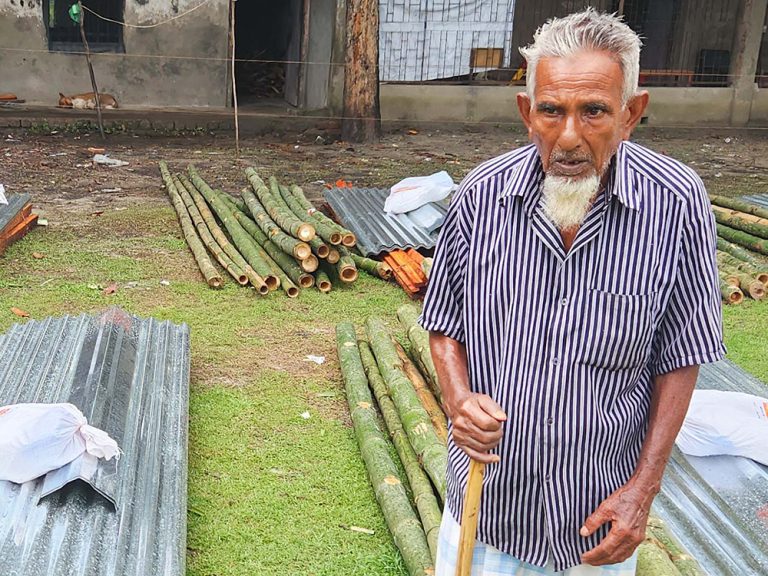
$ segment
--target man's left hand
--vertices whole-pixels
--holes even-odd
[[[595,547],[582,555],[581,562],[595,566],[615,564],[625,561],[632,555],[637,547],[645,538],[646,526],[651,503],[653,499],[653,493],[633,485],[630,483],[621,487],[602,502],[598,508],[586,520],[580,531],[582,538],[592,534],[605,523],[610,522],[611,528],[607,536]]]

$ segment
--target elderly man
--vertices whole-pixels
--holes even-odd
[[[640,38],[617,17],[591,10],[546,22],[523,53],[528,63],[527,94],[518,95],[518,106],[532,144],[490,160],[468,174],[454,198],[438,246],[421,324],[430,331],[431,346],[450,423],[447,507],[440,533],[437,575],[454,575],[462,503],[470,457],[487,464],[472,575],[549,574],[624,576],[635,574],[636,548],[643,539],[648,514],[694,387],[700,365],[724,356],[715,254],[716,233],[704,185],[690,168],[627,140],[648,105],[648,93],[638,91]]]

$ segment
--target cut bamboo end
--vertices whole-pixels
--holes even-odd
[[[315,279],[312,275],[308,273],[303,273],[299,278],[299,285],[303,288],[307,289],[312,287],[315,283]]]
[[[731,304],[739,304],[743,302],[744,297],[743,293],[739,290],[732,292],[728,297],[727,301]]]
[[[296,298],[299,294],[299,289],[295,286],[289,286],[285,291],[286,295],[290,298]]]
[[[280,287],[280,282],[279,278],[275,275],[269,275],[264,277],[264,281],[269,291],[273,291]]]
[[[308,244],[301,242],[296,245],[293,251],[294,257],[299,260],[305,260],[312,256],[311,248]]]
[[[255,290],[262,296],[269,294],[270,290],[266,284],[263,284],[258,286],[254,286]]]
[[[319,263],[318,259],[313,254],[309,254],[309,256],[305,258],[300,261],[300,265],[303,271],[310,273],[315,271],[318,269]]]
[[[323,279],[318,282],[317,286],[320,292],[325,293],[326,293],[330,292],[332,288],[332,284],[330,281],[326,280]]]
[[[246,285],[250,282],[248,278],[245,274],[242,274],[238,276],[237,280],[240,285]]]
[[[320,244],[322,245],[317,246],[317,256],[324,259],[327,259],[331,251],[329,247],[325,244]]]
[[[354,267],[351,266],[347,267],[343,267],[340,272],[340,279],[344,282],[351,283],[355,281],[358,276],[358,270]]]
[[[756,277],[758,281],[760,281],[763,285],[768,286],[768,273],[758,273]]]
[[[765,296],[765,288],[763,284],[758,281],[754,281],[749,284],[748,291],[751,297],[755,300],[762,300]]]
[[[330,249],[326,259],[329,264],[335,264],[340,260],[341,256],[339,251],[335,249]]]
[[[338,245],[342,243],[342,238],[343,240],[342,234],[338,232],[332,232],[329,237],[329,240],[332,245]]]
[[[386,280],[390,279],[392,277],[393,271],[391,267],[387,263],[382,262],[377,266],[379,274],[379,277]]]
[[[207,282],[210,288],[218,289],[221,288],[223,283],[221,278],[217,276],[215,277],[209,278]],[[247,283],[247,278],[246,281]]]
[[[314,227],[309,224],[305,223],[300,225],[297,231],[297,238],[305,242],[309,242],[315,238],[316,232]]]
[[[347,233],[343,235],[342,240],[342,244],[346,247],[350,248],[355,246],[356,244],[356,236],[351,233]]]

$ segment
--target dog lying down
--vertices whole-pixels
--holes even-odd
[[[58,106],[61,107],[77,109],[96,109],[96,98],[93,92],[78,94],[69,96],[59,93],[59,101]],[[118,104],[114,96],[104,93],[100,93],[99,96],[101,107],[103,109],[114,109],[118,108]]]

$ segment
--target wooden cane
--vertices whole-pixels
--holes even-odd
[[[471,459],[468,474],[467,488],[464,500],[464,505],[460,527],[460,535],[456,571],[455,576],[471,576],[473,553],[476,537],[479,510],[482,492],[482,487],[485,468],[485,464]]]

